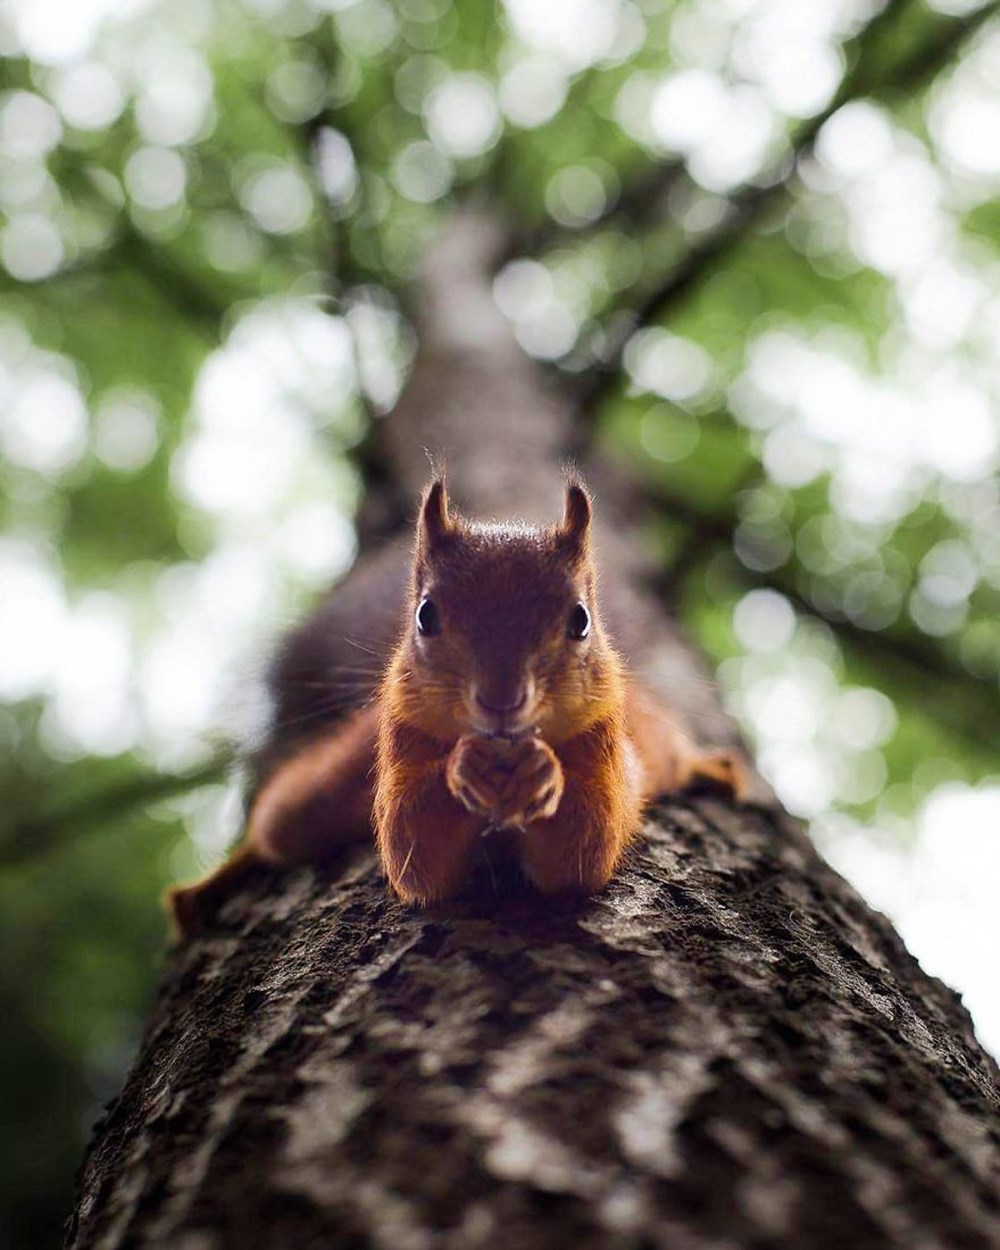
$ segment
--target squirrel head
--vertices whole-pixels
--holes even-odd
[[[396,657],[394,691],[396,709],[406,720],[436,738],[449,739],[469,732],[514,738],[535,731],[554,742],[575,735],[602,717],[620,694],[620,663],[603,630],[596,600],[596,578],[591,539],[592,500],[579,479],[567,481],[563,519],[549,527],[468,521],[450,509],[445,482],[437,477],[425,491],[418,517],[409,613]]]

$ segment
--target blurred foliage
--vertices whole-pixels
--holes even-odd
[[[2,959],[0,997],[7,1021],[1,1096],[11,1148],[0,1186],[4,1244],[54,1245],[89,1122],[118,1084],[153,991],[165,935],[156,900],[164,885],[217,859],[239,819],[237,790],[222,788],[218,740],[253,720],[254,656],[354,554],[350,520],[363,485],[350,454],[398,392],[414,346],[407,318],[421,246],[456,199],[501,205],[513,236],[496,294],[523,344],[578,390],[591,437],[628,461],[659,511],[665,590],[716,661],[728,696],[784,801],[820,823],[832,812],[910,837],[919,803],[942,781],[995,776],[1000,662],[1000,506],[996,489],[1000,82],[997,4],[767,0],[508,0],[175,0],[127,5],[11,0],[0,11],[0,518],[0,667]]]

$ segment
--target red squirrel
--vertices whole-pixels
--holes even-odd
[[[460,891],[481,835],[492,828],[510,831],[525,876],[543,893],[596,891],[608,882],[628,845],[640,834],[643,809],[653,796],[704,779],[739,794],[743,786],[743,767],[733,751],[702,751],[672,723],[667,711],[627,673],[602,623],[591,534],[592,500],[579,479],[567,482],[563,519],[549,528],[469,521],[450,509],[444,481],[438,478],[423,493],[402,627],[372,700],[277,765],[265,779],[251,804],[243,844],[237,855],[204,882],[171,891],[170,904],[182,933],[197,927],[203,902],[224,892],[230,877],[254,861],[274,863],[320,862],[341,845],[373,834],[391,890],[406,903],[431,904]]]

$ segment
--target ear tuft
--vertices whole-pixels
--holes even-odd
[[[434,479],[425,491],[421,506],[418,524],[418,544],[421,549],[428,552],[440,547],[454,532],[455,527],[449,513],[447,492],[444,478],[439,476]]]
[[[585,554],[589,547],[592,512],[591,497],[579,479],[573,478],[567,482],[566,491],[564,517],[557,530],[560,541],[565,547],[579,555]]]

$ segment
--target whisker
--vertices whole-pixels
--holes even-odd
[[[291,687],[287,692],[293,695],[294,701],[302,703],[313,703],[321,699],[324,693],[334,694],[338,692],[349,691],[361,692],[376,689],[379,684],[366,678],[347,677],[341,679],[318,683],[309,689],[319,692],[315,695],[304,694],[295,699]],[[280,688],[276,693],[278,702],[282,702]]]
[[[377,684],[378,674],[370,674],[362,673],[356,674],[346,673],[342,674],[338,673],[326,679],[278,683],[276,689],[278,693],[287,690],[326,690],[350,685],[356,688],[363,688]]]
[[[363,652],[377,658],[382,658],[382,653],[366,646],[344,634],[343,641]]]
[[[276,718],[270,722],[269,729],[272,735],[277,731],[293,729],[327,717],[334,721],[343,717],[337,715],[366,707],[374,701],[372,697],[362,700],[354,700],[347,697],[328,702],[304,712]]]
[[[414,853],[415,843],[411,843],[409,850],[399,871],[398,878],[402,878],[405,874]]]

